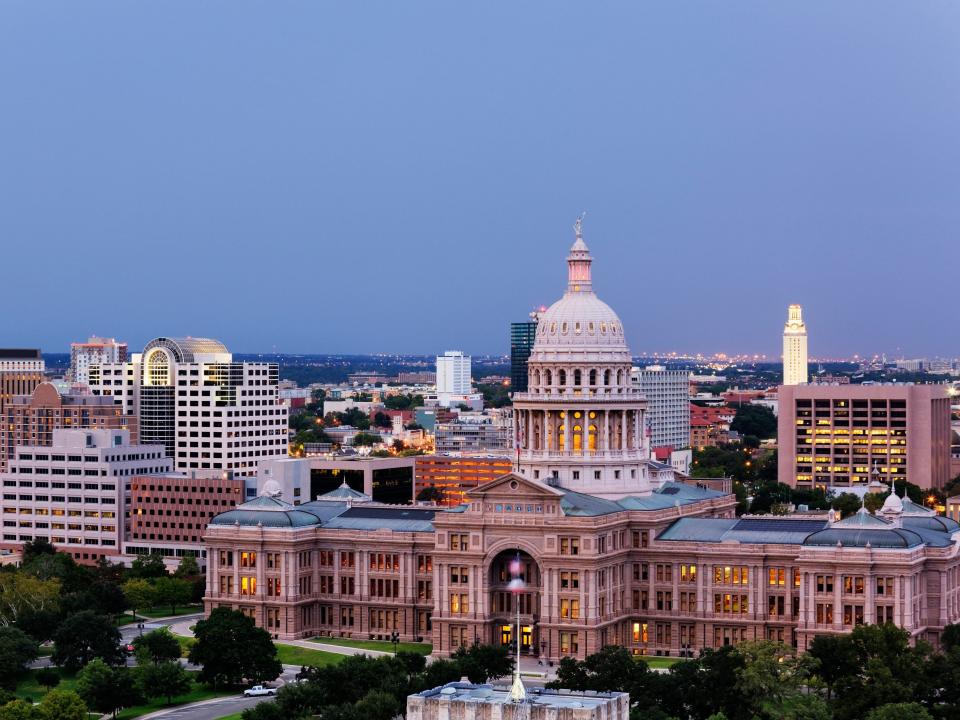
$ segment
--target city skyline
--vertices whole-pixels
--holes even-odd
[[[5,344],[61,348],[94,332],[115,336],[138,348],[156,334],[214,336],[243,352],[437,352],[456,346],[472,354],[506,350],[510,324],[553,297],[563,278],[547,259],[570,245],[572,219],[586,209],[585,238],[598,254],[596,280],[623,314],[626,338],[637,353],[661,349],[762,353],[777,359],[783,306],[800,302],[810,319],[812,357],[860,354],[957,355],[948,296],[960,213],[955,46],[960,8],[952,5],[875,7],[866,1],[821,8],[739,2],[688,9],[666,3],[588,8],[565,2],[493,10],[437,6],[305,7],[290,16],[254,6],[190,6],[191,32],[185,33],[181,15],[142,7],[10,6],[0,27],[0,75],[9,99],[0,127],[7,142],[0,170],[0,235],[4,240],[8,297],[32,297],[32,312],[8,314]],[[106,282],[114,303],[76,289],[90,277]]]

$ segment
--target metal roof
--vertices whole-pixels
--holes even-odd
[[[658,540],[705,542],[736,542],[752,544],[801,544],[810,533],[822,529],[827,525],[826,521],[803,519],[783,518],[680,518],[658,536]]]
[[[220,341],[207,338],[183,337],[159,337],[149,342],[144,349],[144,355],[156,347],[163,347],[173,352],[178,362],[193,362],[196,354],[229,354],[228,350]]]

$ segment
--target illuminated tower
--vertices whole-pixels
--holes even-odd
[[[802,318],[802,307],[797,304],[791,304],[788,309],[788,318],[784,328],[783,337],[783,384],[790,386],[808,383],[807,354],[807,330]]]

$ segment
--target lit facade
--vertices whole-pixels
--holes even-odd
[[[17,396],[7,403],[0,428],[0,471],[6,468],[17,446],[48,446],[52,444],[54,431],[62,429],[121,429],[130,431],[132,443],[139,442],[136,417],[122,414],[122,410],[109,399],[92,394],[88,389],[57,382],[41,382],[30,394]]]
[[[287,456],[287,409],[278,392],[278,366],[274,363],[234,362],[231,354],[219,341],[201,338],[158,338],[148,343],[143,352],[134,354],[130,362],[101,364],[90,367],[90,387],[98,394],[112,397],[125,414],[135,415],[139,422],[140,438],[143,442],[163,444],[179,472],[225,470],[237,476],[253,476],[261,459]]]
[[[781,387],[778,396],[778,480],[793,487],[838,487],[865,486],[875,478],[884,482],[905,479],[924,488],[939,488],[950,480],[950,399],[945,386],[898,384],[866,385],[810,385]]]
[[[442,492],[443,498],[438,504],[451,507],[459,505],[466,501],[466,492],[511,472],[514,468],[513,459],[508,455],[428,455],[416,457],[414,499],[426,488],[434,488]]]
[[[19,446],[7,472],[0,474],[3,486],[3,539],[0,548],[13,550],[36,538],[44,538],[80,562],[91,563],[101,558],[119,556],[123,550],[132,477],[140,475],[170,472],[172,464],[161,446],[131,444],[129,432],[124,430],[73,430],[53,430],[53,440],[49,446]]]
[[[784,328],[783,337],[783,384],[789,386],[804,384],[808,381],[807,329],[802,318],[802,309],[800,305],[793,304],[788,307],[788,318]]]
[[[124,363],[127,359],[127,344],[119,342],[112,338],[90,337],[85,343],[71,343],[71,364],[66,378],[73,382],[85,384],[89,384],[89,370],[91,366],[108,363]]]
[[[6,348],[0,350],[0,418],[4,418],[6,405],[15,397],[22,395],[29,395],[44,379],[45,364],[40,351],[36,349],[14,349]]]
[[[575,240],[567,259],[567,288],[563,297],[539,315],[536,340],[528,361],[529,379],[528,392],[512,395],[521,474],[532,479],[588,493],[612,497],[651,491],[649,443],[645,435],[647,402],[631,382],[631,355],[624,338],[623,325],[614,311],[594,294],[592,282],[592,258],[582,236],[578,220]]]

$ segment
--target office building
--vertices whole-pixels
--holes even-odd
[[[940,488],[950,480],[950,401],[946,386],[901,384],[845,385],[810,384],[805,386],[784,386],[779,389],[778,440],[778,481],[793,487],[817,486],[843,488],[868,485],[874,478],[884,482],[905,479],[923,488]]]
[[[514,468],[514,461],[509,454],[495,455],[477,454],[449,455],[435,454],[415,457],[415,470],[414,499],[426,488],[434,488],[442,493],[442,498],[437,504],[449,507],[454,507],[466,501],[466,492],[511,472]]]
[[[538,322],[538,313],[535,311],[530,314],[531,320],[522,322],[511,323],[510,343],[511,353],[511,391],[515,393],[523,393],[528,391],[528,370],[527,363],[535,341]]]
[[[805,384],[808,380],[807,330],[802,318],[802,307],[797,304],[791,304],[788,309],[788,319],[784,326],[783,339],[783,384],[789,386]]]
[[[454,401],[467,396],[471,395],[471,358],[458,351],[448,351],[436,358],[436,374],[437,402],[444,407],[450,407]]]
[[[223,344],[215,339],[189,338],[158,338],[149,342],[141,353],[135,353],[129,362],[96,364],[89,369],[90,387],[98,394],[112,397],[124,413],[138,417],[141,442],[162,444],[174,462],[176,471],[188,474],[192,471],[230,471],[236,476],[253,477],[261,459],[287,456],[287,409],[278,393],[278,365],[274,363],[236,362]]]
[[[0,418],[5,417],[5,410],[7,403],[17,396],[31,394],[37,385],[44,381],[45,363],[38,349],[8,349],[0,349]]]
[[[93,563],[104,557],[114,557],[122,554],[132,480],[134,476],[168,473],[173,467],[162,446],[132,444],[129,431],[112,429],[53,430],[53,440],[49,446],[18,445],[7,472],[0,474],[3,486],[3,539],[0,548],[12,551],[37,538],[44,538],[82,563]]]
[[[512,426],[495,423],[493,417],[470,413],[463,413],[462,417],[450,422],[436,423],[434,430],[435,449],[439,453],[464,453],[511,452],[515,447]]]
[[[130,480],[128,535],[123,549],[126,555],[157,554],[169,559],[170,564],[175,566],[184,555],[196,556],[199,563],[204,566],[206,554],[202,544],[202,537],[208,522],[216,515],[234,508],[245,501],[245,481],[241,478],[234,478],[225,473],[219,473],[205,477],[189,476],[175,473],[135,475]]]
[[[651,365],[644,368],[631,368],[631,382],[634,389],[639,390],[647,401],[647,429],[651,450],[656,454],[663,450],[664,456],[677,471],[688,474],[692,457],[690,446],[691,434],[689,392],[689,370],[671,370],[659,365]]]
[[[31,394],[15,396],[7,405],[0,428],[0,471],[6,468],[9,460],[13,458],[16,446],[48,446],[52,444],[54,431],[64,429],[121,429],[130,431],[131,442],[138,443],[139,439],[136,417],[122,414],[122,409],[115,404],[112,399],[95,395],[88,388],[68,385],[60,381],[39,383]]]
[[[77,383],[89,384],[89,370],[91,366],[109,363],[124,363],[127,359],[127,344],[118,342],[113,338],[104,338],[92,336],[85,343],[71,343],[71,363],[67,375],[67,380]]]

